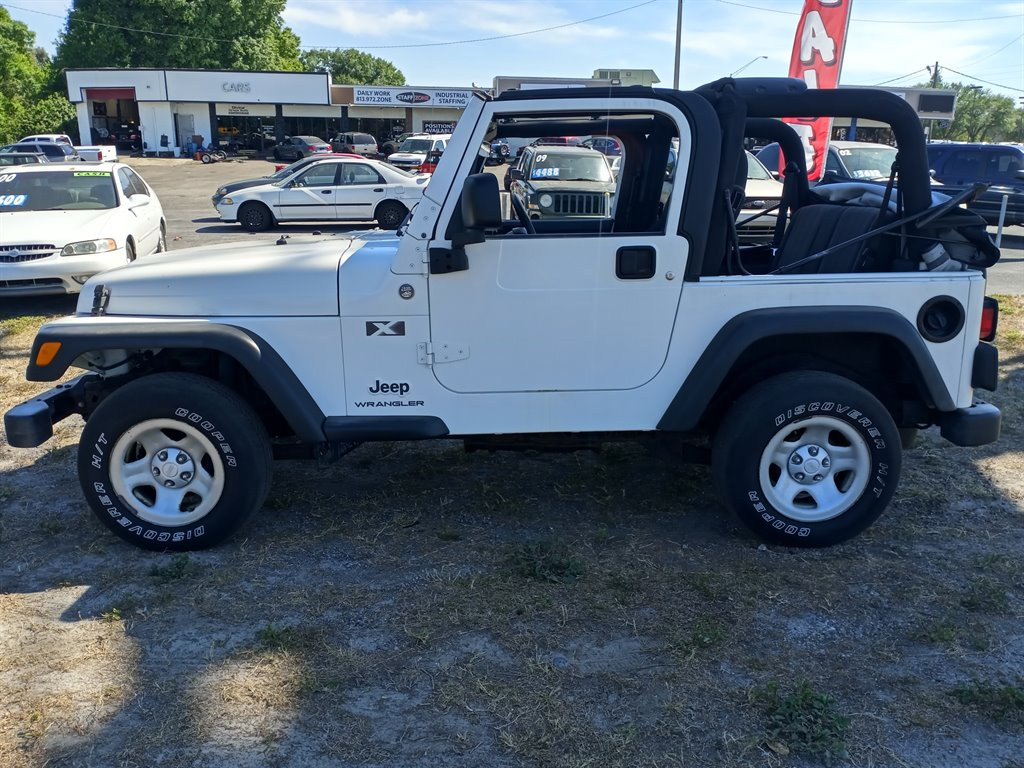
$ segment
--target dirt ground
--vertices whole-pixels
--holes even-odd
[[[984,449],[956,449],[929,431],[906,455],[902,485],[886,515],[853,542],[826,550],[801,551],[760,544],[737,526],[711,494],[708,471],[624,443],[578,454],[466,454],[458,441],[363,446],[336,464],[278,462],[269,502],[240,534],[215,550],[176,556],[135,550],[103,529],[83,502],[73,467],[81,420],[70,419],[38,450],[13,450],[0,439],[0,766],[239,768],[659,767],[720,768],[838,765],[931,768],[1024,768],[1024,300],[1002,297],[1000,390],[990,398],[1004,410],[1003,438]],[[73,300],[0,303],[0,411],[41,390],[23,380],[26,355],[40,321],[73,310]]]

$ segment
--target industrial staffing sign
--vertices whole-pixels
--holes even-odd
[[[426,107],[434,107],[465,108],[472,96],[472,90],[468,89],[463,90],[399,87],[353,87],[355,105]]]
[[[805,0],[802,14],[798,23],[788,76],[804,80],[809,88],[836,88],[839,81],[852,0]],[[824,167],[832,118],[784,118],[801,134],[807,155],[808,180],[820,179]]]

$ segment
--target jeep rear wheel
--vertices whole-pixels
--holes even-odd
[[[235,531],[264,501],[270,485],[272,459],[269,439],[262,425],[247,403],[226,387],[203,376],[169,373],[147,376],[123,386],[105,399],[87,421],[79,446],[78,475],[89,505],[100,520],[120,537],[144,549],[192,550],[214,546]]]
[[[712,471],[716,489],[739,519],[763,539],[793,546],[828,546],[847,540],[867,528],[884,511],[898,484],[902,456],[899,433],[889,412],[870,392],[843,377],[823,372],[797,372],[772,378],[744,395],[727,414],[715,436],[712,451]]]

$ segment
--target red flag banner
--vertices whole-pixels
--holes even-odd
[[[798,22],[788,76],[804,80],[809,88],[835,88],[839,81],[852,0],[805,0],[802,14]],[[831,126],[831,118],[785,118],[800,134],[805,146],[809,180],[818,180],[823,171]]]

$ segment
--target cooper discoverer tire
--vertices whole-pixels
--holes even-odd
[[[272,454],[266,430],[248,404],[228,388],[203,376],[181,373],[159,373],[130,382],[106,397],[85,424],[78,450],[78,476],[88,503],[99,519],[118,536],[144,549],[188,551],[214,546],[234,532],[263,503],[270,488]]]
[[[817,547],[834,545],[857,535],[877,519],[888,504],[898,484],[902,459],[900,435],[888,410],[866,389],[843,377],[830,373],[806,371],[784,374],[765,381],[741,397],[726,414],[714,438],[712,448],[712,476],[716,490],[741,521],[763,539],[792,546]]]

